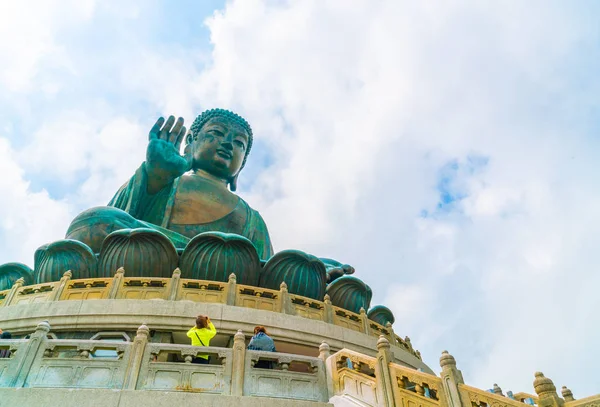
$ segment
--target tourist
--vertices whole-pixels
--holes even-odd
[[[274,342],[271,337],[269,337],[264,326],[256,326],[254,329],[254,335],[250,341],[248,348],[250,350],[276,352]],[[253,367],[258,368],[273,369],[273,362],[265,360],[259,360]]]
[[[8,349],[0,349],[0,358],[9,358],[11,354],[10,350]],[[11,333],[9,332],[0,330],[0,339],[11,339],[12,337]]]
[[[216,329],[208,316],[200,315],[196,319],[196,325],[187,332],[187,336],[191,339],[191,344],[194,346],[203,346],[205,347],[210,346],[210,341],[217,333]],[[210,358],[208,354],[202,354],[197,357],[193,358],[192,363],[203,364],[209,364]]]

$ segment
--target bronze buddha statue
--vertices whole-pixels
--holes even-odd
[[[198,116],[187,134],[183,119],[171,116],[165,121],[161,116],[150,130],[146,158],[131,179],[120,188],[106,207],[97,207],[84,211],[74,219],[68,229],[66,237],[85,243],[98,253],[105,237],[113,231],[121,229],[148,228],[157,230],[167,235],[177,248],[184,248],[191,238],[203,232],[214,231],[238,234],[247,238],[254,244],[260,258],[266,260],[272,256],[273,251],[267,227],[262,217],[235,193],[239,173],[244,166],[252,146],[253,138],[251,127],[241,116],[223,109],[211,109]],[[185,140],[184,154],[180,155],[180,145]]]

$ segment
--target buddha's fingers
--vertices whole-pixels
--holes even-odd
[[[186,133],[186,127],[184,126],[183,125],[176,139],[175,144],[175,148],[178,152],[180,148],[180,146],[185,137]]]
[[[167,141],[169,140],[169,133],[174,124],[175,120],[174,116],[171,115],[167,120],[160,133],[159,134],[158,138]]]
[[[179,134],[184,122],[183,118],[179,117],[176,122],[173,128],[170,132],[167,139],[166,140],[170,143],[175,144],[179,135]]]
[[[165,120],[163,117],[159,117],[159,118],[151,129],[149,133],[149,140],[158,139],[161,126],[162,126]]]

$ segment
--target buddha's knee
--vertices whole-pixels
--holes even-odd
[[[116,230],[140,227],[139,221],[124,211],[117,208],[104,206],[102,207],[97,207],[86,210],[79,214],[71,223],[66,234],[66,238],[77,240],[86,244],[96,253],[98,253],[106,236]]]

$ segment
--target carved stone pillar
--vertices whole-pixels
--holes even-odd
[[[320,381],[327,384],[327,394],[328,399],[334,396],[333,381],[332,372],[328,369],[327,364],[327,360],[331,355],[330,346],[326,342],[322,342],[319,348],[319,358],[322,362],[319,368],[319,372],[318,373],[320,377]]]
[[[388,321],[385,326],[388,331],[388,340],[392,343],[397,345],[395,333],[393,329],[392,324]]]
[[[59,301],[69,281],[72,277],[72,272],[69,270],[64,273],[58,285],[54,291],[51,298],[48,300],[53,301]]]
[[[246,350],[245,337],[241,329],[234,335],[234,341],[232,355],[232,367],[231,395],[236,396],[242,396],[243,394],[245,367]]]
[[[290,299],[288,290],[287,285],[284,281],[280,285],[280,290],[281,308],[280,312],[291,315],[294,315],[295,313]]]
[[[233,272],[229,275],[227,292],[226,304],[229,305],[235,305],[236,300],[237,288],[236,276]]]
[[[538,396],[538,407],[562,407],[564,404],[564,400],[558,396],[555,386],[551,379],[545,377],[542,372],[535,372],[534,388]]]
[[[333,310],[332,303],[328,294],[325,294],[324,299],[324,318],[325,322],[332,324],[334,323],[334,314]]]
[[[179,293],[180,284],[181,272],[179,268],[176,268],[173,273],[171,278],[170,285],[170,289],[169,293],[168,300],[172,301],[176,301],[178,297]]]
[[[24,284],[24,280],[21,276],[21,278],[17,279],[11,288],[3,304],[6,306],[10,305],[17,292]]]
[[[330,347],[326,342],[322,342],[322,343],[319,347],[319,359],[321,359],[324,363],[331,354],[330,351]]]
[[[562,386],[561,392],[565,402],[575,401],[572,391],[565,386]]]
[[[123,389],[128,390],[134,390],[136,387],[142,364],[150,330],[146,325],[141,325],[138,329],[135,337],[132,346],[124,380]]]
[[[443,351],[440,360],[440,366],[442,367],[442,371],[440,375],[444,392],[448,407],[470,407],[470,402],[467,400],[462,401],[458,385],[464,384],[464,380],[461,371],[457,369],[455,358],[446,351]]]
[[[16,367],[14,370],[9,370],[7,377],[3,377],[1,382],[7,384],[7,387],[24,387],[31,368],[37,358],[43,356],[43,350],[45,343],[47,340],[47,335],[50,330],[50,326],[48,321],[42,321],[37,326],[35,332],[31,335],[27,344],[21,347],[16,354],[15,358],[18,359]]]
[[[111,299],[116,299],[119,291],[123,283],[124,273],[125,271],[123,267],[120,267],[117,271],[113,279],[111,287],[109,293],[108,298]]]
[[[362,325],[362,329],[365,334],[370,334],[370,330],[369,321],[366,311],[363,306],[360,309],[360,317]]]
[[[390,348],[390,344],[383,334],[381,335],[377,343],[377,347],[378,351],[377,356],[377,362],[375,368],[375,373],[377,380],[377,389],[379,398],[381,401],[383,406],[390,407],[395,407],[393,382],[390,373],[389,364],[393,359]]]

